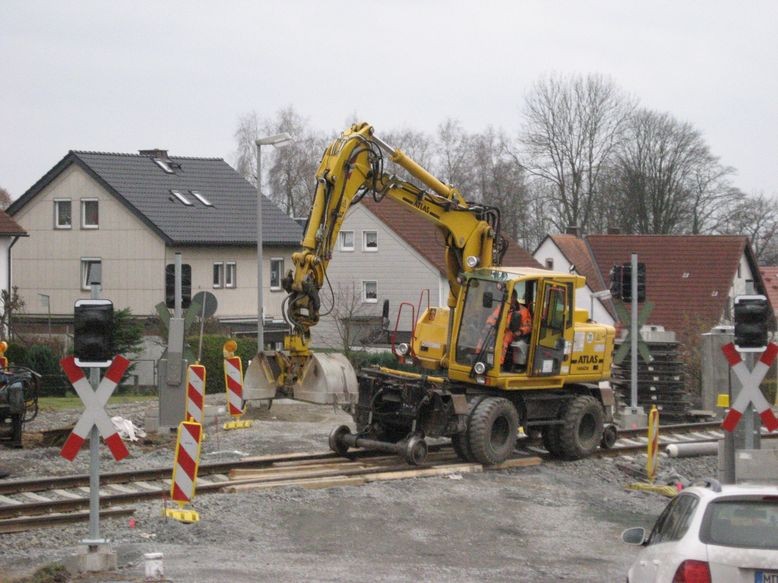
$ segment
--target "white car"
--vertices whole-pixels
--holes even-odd
[[[684,490],[672,499],[657,520],[648,538],[643,527],[627,529],[621,534],[624,542],[644,546],[629,570],[627,581],[631,583],[663,582],[670,583],[778,583],[778,487],[770,485],[721,485],[714,480],[708,480],[704,486],[693,486]]]

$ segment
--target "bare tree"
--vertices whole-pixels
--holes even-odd
[[[406,128],[401,130],[394,130],[380,131],[376,128],[376,135],[393,147],[401,150],[426,169],[432,172],[432,167],[435,147],[429,135],[423,132]],[[423,184],[392,163],[388,162],[385,166],[387,171],[398,175],[419,187],[423,187]]]
[[[438,126],[435,147],[435,161],[433,169],[438,178],[442,181],[455,187],[468,199],[474,196],[470,193],[474,190],[473,169],[473,148],[472,137],[465,131],[457,120],[449,118]]]
[[[527,204],[528,194],[522,168],[511,155],[507,144],[508,140],[504,134],[490,127],[484,133],[473,135],[469,141],[473,150],[472,161],[473,187],[472,198],[501,210],[502,234],[515,242],[526,239],[525,229],[529,220]]]
[[[719,232],[730,234],[742,234],[749,236],[757,261],[762,265],[778,265],[778,209],[775,198],[766,197],[763,193],[742,198],[727,217],[726,222],[721,225]]]
[[[720,165],[717,158],[711,154],[707,145],[699,132],[689,124],[678,121],[668,114],[642,109],[630,118],[625,139],[619,149],[617,166],[618,182],[623,198],[623,226],[629,231],[644,234],[666,234],[682,232],[700,233],[709,229],[717,223],[721,208],[740,195],[730,186],[728,178],[734,170]]]
[[[354,347],[361,344],[367,344],[381,331],[380,318],[374,314],[374,304],[365,304],[362,300],[361,291],[353,281],[349,284],[338,284],[333,297],[333,305],[331,311],[331,316],[334,321],[340,343],[339,349],[348,356]]]
[[[272,119],[258,119],[256,112],[241,116],[235,133],[236,147],[234,158],[236,170],[252,184],[256,185],[256,140],[260,134],[267,135],[285,132],[290,133],[295,139],[293,143],[283,148],[263,150],[263,184],[267,181],[268,187],[267,194],[284,212],[293,217],[306,215],[309,210],[315,186],[315,174],[324,149],[325,142],[322,135],[310,129],[307,120],[303,119],[291,106],[279,111]]]
[[[236,149],[234,153],[234,163],[236,170],[248,181],[256,187],[256,140],[259,136],[259,121],[256,111],[239,116],[238,126],[234,133],[234,137],[236,142]]]
[[[287,132],[295,138],[294,142],[283,148],[273,150],[268,168],[268,180],[270,188],[270,196],[288,216],[297,217],[308,215],[315,190],[315,176],[325,148],[325,139],[322,134],[311,129],[306,119],[301,116],[290,106],[278,112],[273,119],[265,122],[262,127],[267,134]]]
[[[4,210],[8,208],[12,201],[10,194],[6,189],[0,186],[0,209]]]
[[[621,141],[622,131],[631,111],[634,107],[633,102],[612,83],[601,76],[592,74],[585,76],[568,77],[552,76],[538,81],[526,99],[523,130],[521,139],[526,151],[526,169],[539,181],[553,186],[553,190],[548,190],[552,222],[560,231],[569,225],[577,225],[586,231],[591,220],[595,202],[599,195],[600,175],[612,159],[615,149]]]

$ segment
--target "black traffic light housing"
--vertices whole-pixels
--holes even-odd
[[[738,348],[758,351],[764,349],[768,342],[768,324],[770,320],[770,307],[766,297],[762,295],[739,295],[734,298],[734,343]]]
[[[622,265],[612,265],[610,272],[610,289],[611,295],[613,299],[621,299],[622,295]]]
[[[611,281],[610,288],[612,297],[616,299],[621,299],[625,302],[632,302],[632,268],[631,263],[623,263],[625,264],[612,266],[610,274]],[[646,268],[645,263],[639,262],[638,264],[637,283],[637,301],[643,303],[646,299]]]
[[[165,302],[167,307],[171,309],[175,307],[175,264],[167,264],[165,271]],[[187,264],[182,264],[182,309],[187,309],[191,304],[191,265]]]
[[[84,299],[75,301],[74,314],[74,352],[78,366],[89,367],[107,367],[115,356],[113,316],[114,312],[112,301],[104,299]]]

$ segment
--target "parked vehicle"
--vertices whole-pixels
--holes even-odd
[[[12,446],[21,447],[23,424],[34,419],[38,411],[38,396],[40,375],[34,371],[25,367],[15,366],[0,370],[0,438],[10,439]]]
[[[778,487],[770,485],[720,485],[716,480],[708,480],[704,485],[687,488],[676,496],[661,513],[648,537],[642,527],[626,529],[622,534],[623,542],[644,546],[628,571],[627,582],[632,583],[665,582],[670,583],[778,583]]]
[[[294,267],[280,282],[285,291],[284,316],[290,327],[282,351],[260,351],[245,373],[243,397],[248,400],[266,400],[284,396],[315,403],[341,405],[353,415],[357,434],[345,425],[332,430],[329,447],[343,456],[351,446],[403,454],[409,463],[421,463],[427,452],[426,438],[449,437],[460,459],[498,465],[513,452],[519,428],[541,432],[546,449],[554,456],[575,459],[588,456],[603,443],[612,443],[615,396],[609,382],[615,329],[592,321],[585,309],[577,308],[576,291],[585,286],[584,276],[536,268],[501,266],[508,242],[500,233],[500,209],[467,200],[457,189],[440,181],[407,155],[382,141],[368,124],[355,124],[327,147],[318,170],[313,205],[307,221],[301,250],[291,255]],[[328,287],[327,268],[348,209],[367,195],[379,202],[385,197],[427,220],[441,235],[449,288],[447,306],[428,307],[413,324],[410,342],[397,344],[393,350],[401,363],[416,365],[424,373],[385,368],[361,369],[359,376],[343,354],[314,352],[310,347],[312,327],[318,323]],[[417,181],[412,183],[385,171],[384,163],[392,161]]]

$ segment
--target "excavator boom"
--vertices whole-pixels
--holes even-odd
[[[445,239],[445,257],[449,286],[448,307],[453,310],[461,286],[458,274],[480,268],[499,264],[506,245],[499,234],[499,211],[495,208],[467,202],[457,189],[440,181],[401,150],[393,148],[375,135],[371,125],[356,124],[344,132],[326,148],[316,174],[316,188],[300,249],[292,255],[293,267],[281,282],[288,295],[284,303],[284,316],[291,329],[284,342],[284,352],[270,353],[259,348],[259,353],[248,368],[244,382],[244,392],[247,399],[272,399],[281,391],[285,396],[318,403],[353,402],[356,397],[356,376],[343,355],[313,353],[310,349],[310,329],[320,321],[322,302],[321,294],[326,282],[328,268],[347,210],[368,194],[378,201],[388,197],[425,218],[441,231]],[[384,169],[385,156],[427,189],[388,173]]]

